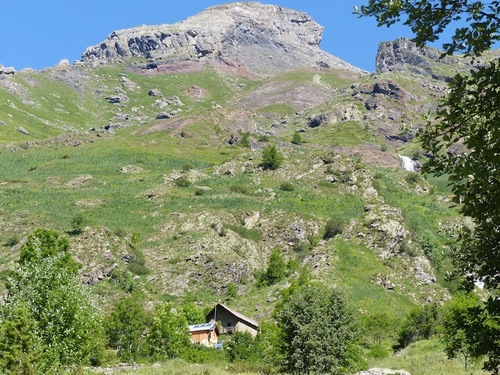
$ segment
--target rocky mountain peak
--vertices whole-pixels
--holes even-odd
[[[82,56],[82,61],[93,64],[136,56],[145,56],[152,61],[174,59],[188,59],[202,62],[221,61],[244,64],[251,72],[259,74],[276,73],[301,67],[318,66],[354,70],[361,70],[319,49],[324,27],[316,23],[307,13],[272,5],[267,5],[256,2],[222,4],[209,8],[179,23],[154,26],[144,26],[115,31],[99,44],[88,48]]]
[[[432,62],[436,62],[440,60],[440,56],[442,52],[437,49],[429,47],[418,47],[416,43],[406,38],[398,38],[398,39],[380,44],[376,58],[376,72],[400,71],[410,66],[424,70],[428,69],[432,67]]]

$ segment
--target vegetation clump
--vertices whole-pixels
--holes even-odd
[[[275,170],[279,168],[282,164],[284,159],[282,154],[280,153],[275,145],[271,145],[267,147],[262,151],[262,160],[260,166],[265,170]]]

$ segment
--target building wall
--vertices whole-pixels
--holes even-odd
[[[241,321],[237,323],[235,327],[235,332],[247,332],[251,334],[254,338],[257,335],[258,331],[252,327],[248,326]]]
[[[203,345],[210,346],[215,344],[218,342],[218,338],[217,333],[214,329],[213,331],[204,331],[192,332],[191,335],[191,340],[196,343]],[[209,338],[209,332],[210,334],[210,341]]]

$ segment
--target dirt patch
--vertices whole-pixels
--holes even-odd
[[[143,172],[144,169],[138,166],[131,165],[127,165],[127,166],[122,167],[120,171],[123,173],[130,174],[140,173]]]
[[[74,179],[67,182],[66,186],[73,188],[77,188],[92,180],[93,180],[93,176],[89,175],[81,175]]]
[[[186,126],[190,125],[196,121],[192,118],[177,118],[171,120],[165,121],[152,126],[145,130],[140,132],[139,135],[144,135],[152,133],[165,131],[172,130],[179,130]]]
[[[190,98],[197,100],[201,100],[207,97],[207,90],[197,86],[193,86],[189,88],[186,93]]]

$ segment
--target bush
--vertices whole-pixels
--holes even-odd
[[[146,275],[150,273],[150,270],[144,265],[133,260],[129,262],[127,266],[128,270],[134,274],[139,275]]]
[[[292,138],[291,143],[294,144],[299,145],[303,143],[302,137],[301,137],[300,133],[296,132],[295,132]]]
[[[322,237],[326,240],[334,237],[337,235],[342,233],[343,229],[343,223],[340,221],[336,219],[331,219],[326,223],[325,227],[325,231]]]
[[[231,362],[234,362],[238,360],[249,360],[253,358],[257,360],[258,356],[256,350],[254,339],[250,333],[246,332],[236,332],[232,337],[226,348],[228,357]]]
[[[395,344],[393,348],[397,350],[404,348],[416,341],[424,339],[429,339],[436,331],[438,323],[438,319],[439,309],[437,304],[430,304],[423,307],[418,307],[410,312],[399,331],[398,336],[397,344]]]
[[[230,191],[234,193],[239,193],[245,195],[249,195],[249,191],[247,187],[242,185],[231,185],[230,187]]]
[[[191,183],[185,176],[182,176],[174,181],[175,185],[179,187],[188,187],[192,184]]]
[[[82,214],[78,214],[74,216],[71,222],[72,227],[72,231],[71,229],[70,234],[77,235],[82,233],[85,221],[85,220]]]
[[[241,147],[250,148],[250,142],[249,138],[250,134],[248,132],[244,132],[242,135],[242,137],[239,143]]]
[[[4,246],[8,247],[12,247],[18,244],[19,242],[19,238],[16,236],[12,236],[8,238],[5,243]]]
[[[104,327],[108,340],[109,345],[118,351],[118,354],[122,360],[133,362],[139,358],[140,350],[143,346],[144,342],[144,332],[149,325],[150,321],[143,307],[142,302],[134,297],[129,297],[119,300],[112,310],[110,314],[104,321]]]
[[[295,187],[293,183],[287,181],[280,184],[280,190],[284,191],[288,191],[289,192],[294,191]]]

